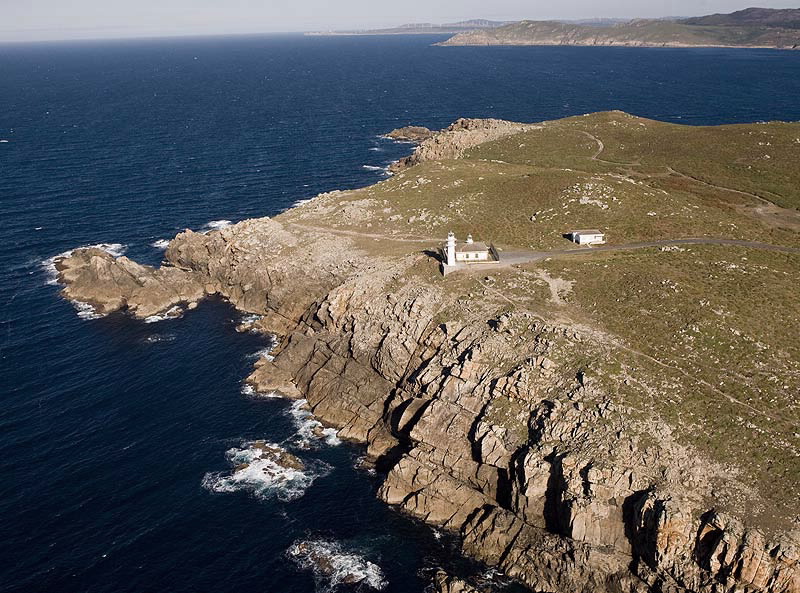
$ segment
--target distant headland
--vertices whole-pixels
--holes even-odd
[[[601,19],[577,21],[550,21],[527,20],[516,22],[473,20],[440,25],[428,23],[408,24],[393,28],[369,30],[320,32],[310,35],[389,35],[412,34],[453,34],[451,38],[435,45],[446,46],[535,46],[542,45],[649,47],[726,47],[796,49],[800,48],[800,9],[749,8],[728,14],[718,14],[689,18],[638,19],[631,20]]]

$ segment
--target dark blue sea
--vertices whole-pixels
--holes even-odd
[[[394,127],[414,123],[439,128],[463,116],[535,121],[612,108],[671,122],[702,124],[800,119],[800,53],[764,50],[571,48],[432,48],[439,37],[338,37],[263,36],[251,37],[13,45],[0,45],[0,505],[0,592],[166,592],[307,593],[330,586],[288,559],[286,552],[296,540],[331,541],[343,552],[380,566],[387,592],[421,593],[431,567],[456,563],[452,540],[383,506],[374,496],[381,477],[354,468],[363,452],[355,445],[318,443],[309,450],[298,446],[298,422],[287,403],[242,394],[242,382],[266,339],[234,330],[242,317],[224,302],[210,301],[178,320],[143,323],[120,314],[93,320],[60,297],[44,261],[70,248],[102,242],[142,262],[159,263],[163,251],[152,245],[187,227],[199,230],[254,216],[272,215],[319,192],[367,185],[383,178],[379,169],[411,148],[377,138]],[[317,470],[316,479],[293,493],[233,481],[229,475],[237,456],[257,439],[283,444]]]

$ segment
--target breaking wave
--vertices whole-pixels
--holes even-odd
[[[151,244],[152,247],[159,249],[165,250],[169,246],[170,240],[166,239],[158,239]]]
[[[301,497],[316,479],[327,474],[331,467],[321,462],[304,462],[290,453],[279,445],[262,441],[243,443],[242,448],[231,448],[226,453],[227,460],[233,468],[231,472],[220,472],[206,473],[201,484],[210,491],[218,493],[246,492],[259,499],[265,500],[273,497],[283,501],[295,500]]]
[[[154,334],[146,337],[143,341],[146,343],[151,344],[163,342],[170,342],[175,340],[176,336],[173,334]]]
[[[89,320],[99,319],[105,316],[97,312],[91,304],[79,301],[70,301],[71,303],[77,311],[77,315],[80,319]]]
[[[240,391],[243,395],[254,398],[259,399],[285,399],[281,394],[275,391],[261,392],[256,391],[254,387],[250,383],[243,383]]]
[[[248,357],[254,359],[264,358],[271,362],[274,360],[274,356],[270,353],[275,349],[275,344],[273,343],[255,352]]]
[[[331,446],[336,446],[341,444],[337,431],[332,428],[327,428],[315,418],[309,409],[307,400],[303,399],[294,402],[289,409],[289,413],[297,430],[294,441],[297,446],[304,449],[309,449],[321,442]]]
[[[240,325],[252,325],[264,317],[262,315],[254,314],[246,314],[241,317],[240,321]]]
[[[210,221],[201,227],[201,231],[200,232],[204,234],[213,231],[217,230],[221,230],[232,225],[233,221],[223,219],[219,220]]]
[[[180,306],[173,306],[165,312],[161,314],[149,316],[144,319],[144,323],[154,323],[167,320],[180,318],[184,311]]]
[[[287,555],[300,569],[313,571],[318,591],[328,593],[335,591],[341,585],[365,585],[376,590],[383,590],[388,584],[384,574],[380,567],[360,555],[348,550],[344,550],[338,542],[327,540],[304,540],[294,542],[287,551]]]

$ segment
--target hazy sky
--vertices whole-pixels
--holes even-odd
[[[754,0],[562,0],[557,2],[537,0],[231,0],[0,0],[0,41],[226,33],[297,31],[393,26],[409,22],[443,22],[479,18],[498,20],[544,19],[570,19],[600,17],[637,17],[686,16],[733,11],[753,5]],[[759,7],[794,8],[798,2],[757,1]]]

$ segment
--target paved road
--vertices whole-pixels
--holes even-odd
[[[679,239],[633,243],[621,245],[607,245],[592,247],[580,247],[541,251],[509,250],[500,252],[501,261],[493,264],[458,264],[455,269],[462,270],[478,271],[491,268],[529,263],[553,257],[580,255],[599,252],[620,251],[626,251],[646,248],[688,245],[720,245],[735,246],[794,254],[800,254],[800,248],[774,245],[758,242],[730,239],[698,238],[683,238]]]

